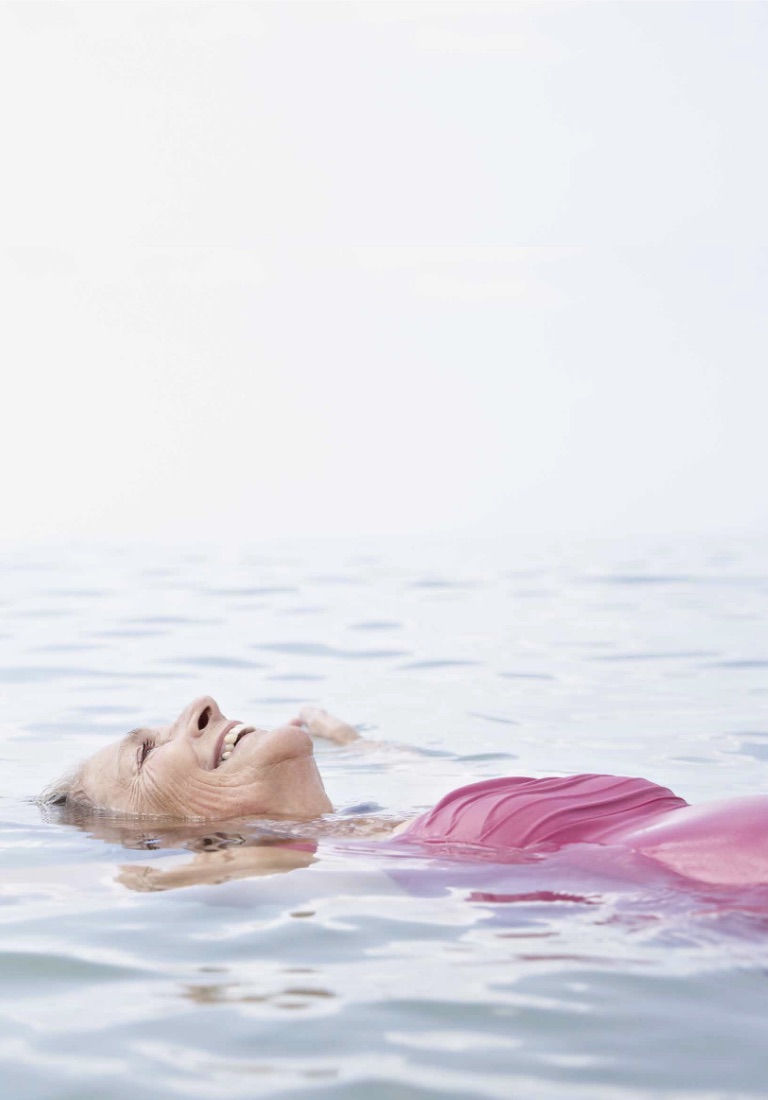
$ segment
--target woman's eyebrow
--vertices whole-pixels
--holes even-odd
[[[123,750],[130,748],[140,739],[147,736],[151,731],[141,727],[133,730],[126,734],[120,741],[120,755],[122,758]]]

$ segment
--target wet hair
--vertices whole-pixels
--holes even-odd
[[[67,804],[70,797],[70,793],[72,785],[73,776],[65,776],[48,786],[41,794],[38,800],[41,805],[46,806],[61,806]]]
[[[91,802],[84,793],[79,783],[80,775],[80,768],[66,774],[50,785],[43,791],[38,800],[39,804],[44,807],[53,807],[73,809],[77,808],[84,809],[92,806]]]

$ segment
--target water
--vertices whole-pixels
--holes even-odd
[[[4,1095],[11,1097],[307,1097],[330,1098],[763,1096],[768,918],[761,897],[672,888],[664,878],[638,886],[614,867],[450,862],[381,848],[369,842],[320,839],[315,852],[284,848],[259,823],[175,833],[78,827],[46,819],[30,799],[65,767],[135,725],[165,722],[196,694],[213,693],[226,713],[265,725],[283,723],[305,702],[318,702],[390,745],[373,754],[318,745],[320,765],[338,812],[354,822],[356,807],[401,815],[429,805],[453,786],[493,775],[599,771],[645,775],[694,800],[767,788],[768,571],[756,546],[595,546],[527,555],[515,547],[417,548],[368,553],[348,548],[282,547],[250,552],[38,551],[6,555],[0,576],[1,826],[0,1060]],[[271,838],[281,873],[171,889],[175,876],[212,847],[232,853]]]

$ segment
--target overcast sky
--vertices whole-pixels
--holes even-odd
[[[472,3],[23,2],[0,4],[2,400],[2,533],[6,539],[254,539],[286,535],[579,534],[723,531],[766,533],[768,222],[765,110],[768,99],[768,3],[737,0]]]

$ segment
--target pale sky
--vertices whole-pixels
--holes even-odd
[[[35,539],[248,540],[298,535],[500,535],[768,531],[763,475],[767,468],[768,159],[763,137],[768,90],[768,3],[737,0],[473,3],[23,2],[0,3],[2,390],[2,533],[7,542]]]

